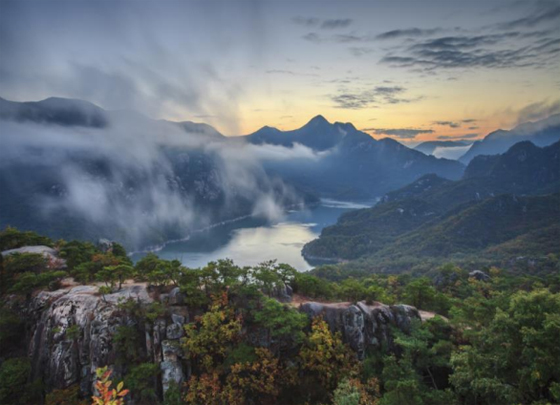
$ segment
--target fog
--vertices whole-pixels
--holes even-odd
[[[210,137],[206,134],[189,132],[176,123],[152,120],[139,114],[107,113],[108,125],[102,128],[67,126],[29,122],[16,122],[9,119],[0,120],[0,133],[2,137],[2,148],[0,152],[0,177],[7,193],[2,199],[1,223],[21,226],[11,207],[20,207],[19,200],[28,203],[31,213],[51,223],[58,217],[63,227],[66,217],[83,221],[106,236],[124,240],[129,246],[140,247],[144,243],[160,242],[171,235],[175,237],[184,236],[191,231],[234,216],[253,215],[272,220],[279,220],[286,206],[302,203],[302,199],[294,189],[277,178],[268,176],[262,166],[268,161],[315,161],[322,156],[299,144],[291,148],[266,145],[260,146],[248,144],[241,138]]]
[[[467,152],[471,146],[470,144],[466,146],[448,147],[436,147],[432,155],[439,158],[444,158],[453,160],[457,160]]]

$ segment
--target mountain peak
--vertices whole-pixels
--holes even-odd
[[[307,125],[312,124],[316,124],[314,125],[320,124],[329,123],[324,116],[323,116],[319,114],[311,119],[308,123]]]

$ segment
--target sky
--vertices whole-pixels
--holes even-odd
[[[110,110],[135,110],[154,118],[207,122],[226,135],[248,134],[265,125],[286,129],[298,128],[319,113],[331,121],[351,122],[376,138],[390,137],[409,144],[430,140],[477,139],[498,128],[508,129],[523,121],[541,119],[560,111],[560,1],[374,1],[283,0],[221,1],[21,1],[1,1],[0,6],[0,97],[16,101],[34,101],[54,96],[84,99]]]

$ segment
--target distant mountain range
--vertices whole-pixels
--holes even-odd
[[[304,246],[303,252],[306,257],[349,259],[366,258],[371,267],[377,266],[377,270],[397,270],[403,264],[402,257],[422,257],[449,258],[454,255],[476,255],[480,257],[495,257],[514,251],[518,254],[546,254],[560,251],[560,238],[551,236],[560,234],[560,142],[541,149],[530,142],[520,142],[501,155],[475,157],[469,165],[460,181],[450,181],[434,175],[427,175],[401,189],[388,193],[379,204],[371,208],[354,211],[343,215],[336,224],[323,230],[320,237]],[[523,244],[517,242],[532,239],[547,242]]]
[[[265,127],[252,134],[243,137],[249,142],[260,145],[266,144],[292,147],[297,144],[305,146],[318,153],[320,158],[302,165],[271,164],[267,166],[268,170],[304,190],[324,196],[341,199],[371,199],[404,185],[427,173],[436,173],[444,178],[457,179],[462,175],[465,166],[455,161],[436,158],[409,148],[390,138],[376,140],[366,133],[358,130],[350,123],[329,123],[323,116],[316,116],[301,128],[289,131],[281,131],[275,128]]]
[[[470,149],[458,160],[467,164],[475,157],[481,155],[494,155],[506,152],[510,147],[519,142],[524,141],[530,141],[537,146],[546,146],[560,140],[560,113],[539,121],[524,123],[508,131],[500,129],[489,134],[482,140],[474,142]]]
[[[348,123],[330,123],[322,116],[316,116],[301,128],[289,131],[266,127],[246,136],[226,137],[208,124],[154,120],[133,111],[108,111],[86,101],[52,97],[38,102],[14,102],[0,98],[0,123],[3,135],[0,165],[0,228],[8,224],[45,233],[52,237],[92,239],[103,236],[130,242],[129,247],[147,243],[157,243],[183,235],[184,224],[205,224],[257,213],[274,214],[274,206],[318,201],[319,196],[346,200],[372,200],[416,181],[437,181],[443,184],[462,177],[466,167],[458,161],[437,158],[409,148],[390,138],[377,140]],[[558,115],[545,122],[528,124],[509,131],[520,137],[534,136],[543,144],[554,138]],[[497,172],[499,163],[493,157],[471,162],[464,178],[486,171]],[[142,217],[135,232],[143,235],[140,242],[129,238],[130,226],[124,226],[125,220],[130,214]],[[472,146],[482,152],[489,139],[506,137],[495,135]],[[275,159],[265,157],[280,151],[284,158]],[[73,206],[84,206],[88,209],[73,210]]]

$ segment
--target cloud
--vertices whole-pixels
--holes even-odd
[[[398,29],[385,32],[380,34],[375,37],[376,39],[381,40],[396,39],[404,37],[414,37],[427,36],[435,34],[440,32],[443,30],[440,28],[426,29],[414,28],[410,28],[408,29]]]
[[[350,91],[343,91],[335,95],[330,96],[331,100],[335,103],[336,108],[351,109],[360,109],[372,107],[374,103],[391,104],[408,103],[419,100],[423,97],[410,98],[406,98],[399,96],[406,92],[406,88],[399,86],[377,86],[370,90],[349,92]]]
[[[517,114],[517,124],[524,123],[530,121],[535,121],[545,119],[551,115],[560,113],[560,99],[551,102],[545,101],[533,103],[526,106],[521,109]]]
[[[266,73],[269,74],[281,74],[295,76],[319,77],[319,75],[314,73],[302,73],[289,70],[277,69],[273,69],[271,70],[267,70]]]
[[[326,29],[332,29],[345,28],[351,25],[352,23],[352,19],[346,18],[344,19],[328,19],[323,21],[321,25],[321,28]]]
[[[132,3],[74,2],[37,3],[5,2],[0,13],[0,47],[2,54],[0,61],[0,93],[9,98],[22,100],[39,99],[54,95],[88,100],[109,109],[135,110],[152,117],[179,119],[196,114],[216,115],[219,119],[214,123],[227,133],[238,133],[239,113],[239,101],[249,80],[228,70],[224,62],[234,54],[241,59],[257,65],[266,46],[265,30],[258,15],[261,6],[254,2],[245,2],[241,5],[234,5],[227,2],[221,5],[223,13],[209,12],[209,5],[202,2],[188,4],[181,2],[168,3],[169,7],[157,8],[149,2]]]
[[[322,19],[311,17],[300,17],[294,17],[292,20],[295,24],[306,27],[317,27],[324,30],[330,30],[342,28],[346,28],[352,24],[353,20],[349,18],[326,19]]]
[[[308,27],[316,26],[319,24],[321,20],[317,18],[309,17],[305,17],[297,16],[299,17],[294,17],[292,20],[295,24]]]
[[[296,160],[309,160],[316,161],[329,154],[329,151],[317,152],[307,146],[296,143],[291,147],[287,147],[279,145],[263,144],[258,145],[250,144],[246,145],[246,148],[256,159],[264,161],[291,161],[292,163]]]
[[[316,33],[312,32],[310,32],[302,37],[304,40],[315,43],[320,43],[324,41],[325,40]]]
[[[372,53],[374,50],[373,48],[365,47],[350,47],[349,50],[351,54],[357,57],[358,57]]]
[[[292,189],[277,179],[268,177],[262,165],[264,160],[317,159],[321,157],[307,148],[299,146],[292,148],[260,148],[237,139],[209,138],[207,134],[189,131],[173,122],[152,120],[138,114],[108,113],[108,125],[102,128],[53,125],[0,119],[0,132],[4,135],[0,163],[3,185],[13,184],[9,195],[16,196],[23,181],[37,191],[30,202],[38,206],[33,210],[42,221],[65,221],[74,218],[81,222],[80,229],[88,229],[88,234],[120,239],[130,247],[138,248],[154,242],[152,237],[166,238],[170,235],[186,235],[193,230],[234,216],[257,212],[261,215],[266,212],[278,212],[286,202],[298,203],[299,199]],[[270,201],[276,204],[276,210],[271,209]]]
[[[436,147],[432,153],[433,156],[437,158],[451,159],[454,160],[458,159],[466,153],[470,148],[471,144],[463,146],[443,147]]]
[[[475,119],[464,119],[460,121],[463,123],[472,123],[478,121]]]
[[[499,24],[498,28],[505,30],[519,28],[531,28],[544,23],[551,23],[560,22],[560,6],[557,1],[540,1],[533,4],[534,8],[529,15],[510,21]]]
[[[437,137],[437,139],[442,140],[453,140],[458,141],[472,139],[476,138],[480,135],[476,133],[466,133],[468,134],[456,135],[452,136],[442,135]]]
[[[345,34],[323,35],[318,34],[315,32],[311,32],[301,37],[305,40],[319,44],[320,43],[327,43],[325,42],[344,44],[359,43],[372,42],[376,38],[368,34],[364,35],[354,34]]]
[[[555,62],[560,54],[560,48],[557,37],[541,37],[535,33],[513,31],[496,34],[446,36],[422,40],[413,40],[412,44],[403,43],[402,47],[388,53],[381,59],[381,63],[387,64],[394,67],[409,68],[418,68],[425,71],[440,69],[472,68],[479,67],[499,69],[517,67],[537,66],[541,67]]]
[[[434,125],[443,126],[447,126],[453,128],[457,128],[461,126],[460,124],[455,122],[449,121],[433,121],[432,124]]]
[[[400,128],[393,128],[389,129],[385,128],[366,128],[362,131],[368,132],[372,132],[377,135],[384,135],[393,136],[402,139],[412,139],[421,134],[430,134],[434,132],[433,130],[429,129]]]

